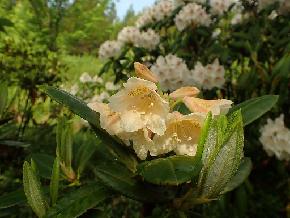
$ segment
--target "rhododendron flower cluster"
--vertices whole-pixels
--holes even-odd
[[[160,83],[162,89],[165,91],[169,90],[172,91],[184,86],[192,84],[192,80],[190,80],[190,72],[184,60],[172,54],[169,54],[164,57],[163,56],[159,56],[156,61],[156,63],[154,63],[150,69],[157,77]]]
[[[220,88],[222,87],[225,82],[225,77],[224,79],[225,74],[225,70],[223,66],[219,64],[219,60],[215,58],[215,61],[211,64],[204,66],[199,61],[195,66],[195,68],[191,71],[192,75],[192,76],[195,80],[197,86],[201,88],[210,90],[211,89],[215,87]]]
[[[211,101],[199,99],[195,97],[200,91],[194,87],[185,87],[178,90],[169,95],[161,93],[154,82],[136,77],[131,77],[123,86],[125,87],[109,98],[109,104],[97,102],[87,104],[94,110],[100,113],[100,126],[110,134],[118,137],[128,146],[132,145],[138,157],[143,160],[147,158],[148,154],[155,156],[173,152],[179,155],[184,155],[195,156],[200,133],[203,123],[208,112],[211,112],[216,115],[227,113],[232,103],[230,100],[213,100]],[[173,106],[169,103],[178,99],[182,100],[192,112],[187,115],[183,115],[176,111],[172,111]],[[148,76],[150,73],[149,69],[140,64],[135,64],[135,69],[138,75],[144,74],[143,78],[154,78],[154,75]]]
[[[208,26],[211,24],[211,20],[210,16],[201,5],[195,3],[191,3],[186,5],[185,5],[180,12],[176,15],[175,20],[175,24],[177,28],[179,31],[183,31],[186,27],[191,26]]]
[[[117,41],[106,41],[100,46],[99,51],[99,57],[102,59],[106,59],[118,56],[119,55],[123,45],[121,42]]]
[[[267,153],[270,156],[274,156],[273,155],[280,160],[290,160],[290,129],[287,128],[284,123],[284,116],[282,113],[279,117],[274,120],[269,119],[267,120],[267,124],[263,126],[260,130],[261,134],[260,140],[262,144],[264,149]]]

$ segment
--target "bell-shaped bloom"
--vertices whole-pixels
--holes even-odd
[[[158,78],[144,65],[138,62],[135,62],[134,65],[135,70],[137,77],[156,83],[158,82]]]
[[[230,100],[225,99],[211,100],[206,100],[193,97],[184,97],[183,101],[190,111],[194,113],[202,113],[206,114],[209,112],[213,112],[211,113],[215,116],[222,114],[226,114],[229,110],[231,108],[231,104],[234,103]]]
[[[194,87],[187,86],[189,87],[182,87],[171,93],[169,96],[174,99],[178,99],[182,98],[181,99],[185,97],[196,97],[200,92],[201,91],[198,88]]]
[[[180,155],[184,155],[195,156],[197,149],[197,144],[200,136],[201,130],[202,125],[205,119],[205,115],[200,113],[194,113],[187,115],[183,115],[178,112],[174,112],[170,114],[169,113],[167,123],[167,128],[164,135],[160,136],[156,135],[153,139],[154,145],[155,146],[150,148],[150,152],[152,156],[155,156],[161,154],[167,153],[174,150],[176,154]]]
[[[132,77],[124,84],[124,88],[118,92],[109,99],[109,106],[111,110],[120,114],[120,120],[122,129],[126,132],[135,132],[141,129],[145,129],[146,128],[155,133],[159,135],[163,135],[166,129],[166,125],[165,121],[167,116],[169,112],[169,103],[165,100],[156,92],[157,86],[152,82],[138,78]]]
[[[108,104],[103,103],[99,102],[95,102],[93,103],[89,103],[88,106],[93,110],[99,113],[100,115],[100,126],[104,129],[111,135],[115,135],[117,136],[123,132],[122,128],[121,127],[120,117],[118,113],[114,112],[109,108]]]

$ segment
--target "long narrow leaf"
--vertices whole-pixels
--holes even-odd
[[[251,123],[263,115],[270,110],[277,103],[279,96],[275,95],[266,95],[260,97],[251,99],[244,102],[235,106],[230,110],[229,114],[240,109],[241,109],[243,120],[244,126],[245,126]]]
[[[60,176],[60,162],[58,157],[56,157],[54,161],[52,173],[50,184],[50,189],[51,205],[54,205],[56,203],[58,195],[59,184]]]
[[[26,161],[25,160],[23,167],[23,181],[24,191],[29,204],[32,208],[32,209],[38,217],[44,217],[44,216],[46,212],[46,206],[47,204],[43,195],[41,188],[40,183],[35,173],[28,162]]]

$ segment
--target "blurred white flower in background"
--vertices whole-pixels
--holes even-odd
[[[136,26],[139,28],[143,27],[144,26],[153,22],[153,12],[152,8],[147,8],[149,9],[145,9],[141,15],[139,17],[136,22]]]
[[[140,32],[138,28],[133,26],[126,26],[128,27],[124,27],[118,34],[118,38],[117,36],[119,42],[123,43],[127,43],[135,45],[139,43],[138,42],[140,37]]]
[[[108,81],[110,82],[106,82],[105,85],[105,89],[109,91],[115,91],[120,89],[121,87],[121,85],[117,84],[112,83],[114,82]]]
[[[140,17],[138,18],[136,22],[136,26],[140,28],[155,21],[159,21],[171,15],[172,11],[174,10],[176,6],[173,2],[172,0],[161,0],[151,7],[144,10]]]
[[[290,160],[290,131],[286,126],[285,128],[284,120],[284,116],[282,113],[279,117],[274,120],[269,119],[267,120],[267,124],[263,126],[260,130],[261,134],[260,140],[262,144],[265,151],[266,151],[269,156],[276,156],[277,159],[282,160]]]
[[[230,7],[231,6],[237,2],[237,0],[210,0],[211,12],[212,14],[217,15],[221,15],[228,11]]]
[[[71,86],[69,92],[70,94],[75,95],[78,93],[79,89],[79,88],[78,84],[75,84]]]
[[[93,82],[93,78],[86,72],[82,73],[79,79],[81,83],[86,83]]]
[[[221,33],[221,29],[220,28],[216,28],[213,32],[212,34],[212,38],[217,38]]]
[[[103,83],[103,79],[97,75],[92,78],[93,82],[100,83],[102,84]]]
[[[102,92],[98,95],[94,95],[89,101],[90,102],[104,102],[104,101],[109,99],[110,95],[108,92],[104,91]]]
[[[174,20],[175,20],[175,24],[177,28],[179,31],[183,31],[186,27],[191,26],[208,26],[211,24],[211,20],[210,16],[202,6],[195,3],[192,3],[185,5],[181,10],[176,16]]]
[[[168,56],[162,57],[164,56],[159,56],[156,61],[157,62],[153,64],[150,69],[157,77],[161,87],[164,91],[170,90],[171,91],[175,90],[183,86],[190,85],[192,78],[190,81],[189,75],[190,77],[190,72],[184,60],[174,55],[170,54],[166,55]]]
[[[275,10],[274,9],[268,17],[270,20],[274,20],[278,15],[277,11]]]
[[[215,59],[213,63],[205,66],[201,65],[203,64],[199,62],[198,61],[194,68],[191,72],[192,76],[194,79],[197,86],[201,88],[209,90],[215,87],[220,88],[224,85],[225,81],[225,70],[223,66],[219,64],[219,60]]]
[[[106,59],[116,57],[120,54],[123,44],[119,41],[115,41],[115,40],[113,41],[106,41],[100,46],[99,51],[99,58],[104,59]]]
[[[250,15],[248,13],[244,13],[238,12],[237,13],[236,12],[231,20],[231,24],[234,25],[239,24],[243,22],[248,19],[249,19]]]
[[[137,47],[141,47],[145,48],[149,50],[151,50],[155,49],[157,45],[158,45],[160,41],[160,37],[158,33],[157,33],[151,29],[146,30],[148,31],[144,31],[140,33],[140,35],[139,39],[137,43]]]

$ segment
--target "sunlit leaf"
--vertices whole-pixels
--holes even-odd
[[[227,192],[229,192],[233,190],[242,184],[247,178],[250,174],[252,167],[252,163],[250,159],[251,158],[244,158],[241,163],[236,173],[227,184],[222,193],[223,194]]]

